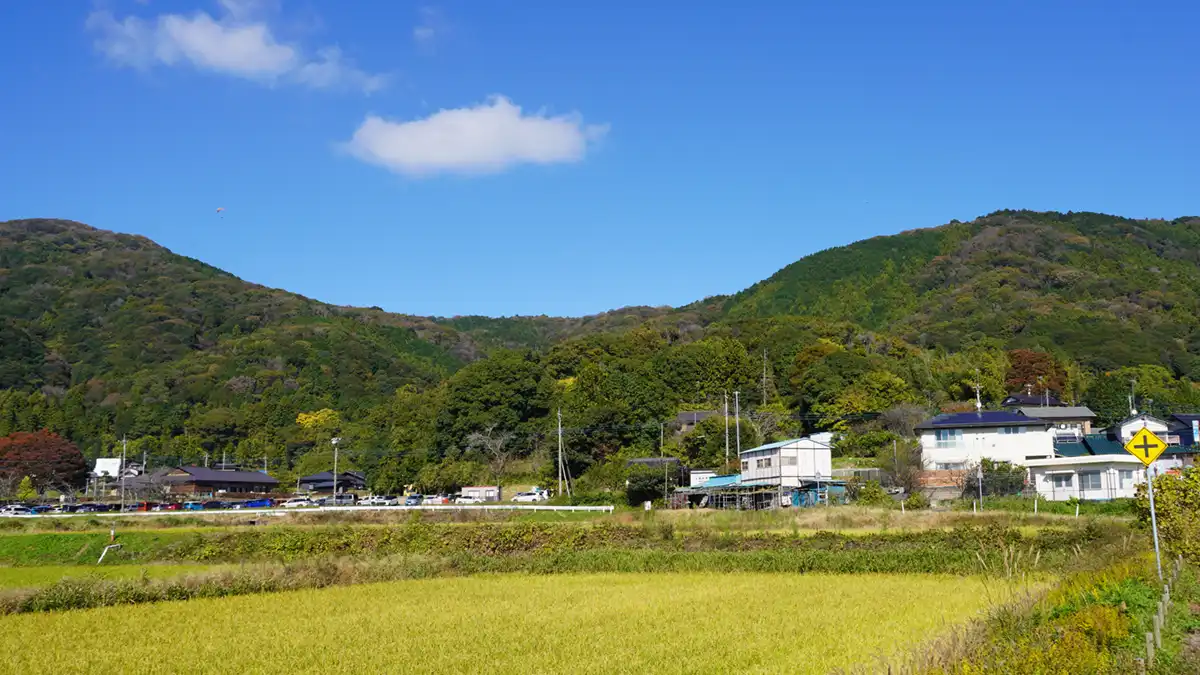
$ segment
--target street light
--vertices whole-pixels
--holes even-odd
[[[333,486],[334,504],[336,505],[338,469],[338,445],[341,440],[341,437],[333,437],[331,440],[334,450],[333,477]]]

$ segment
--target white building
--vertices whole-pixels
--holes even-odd
[[[1036,489],[1040,498],[1055,501],[1064,501],[1073,497],[1083,500],[1109,500],[1119,498],[1132,498],[1135,494],[1137,485],[1146,481],[1144,465],[1133,455],[1104,455],[1069,457],[1060,457],[1028,461],[1029,475],[1029,484]]]
[[[785,487],[799,487],[815,480],[832,478],[831,446],[832,434],[822,433],[806,437],[771,443],[740,452],[741,468],[740,483],[758,482]]]
[[[1124,443],[1129,441],[1135,433],[1145,427],[1169,445],[1179,444],[1179,435],[1169,433],[1169,425],[1164,421],[1147,414],[1138,414],[1127,418],[1118,424],[1120,442]]]
[[[485,501],[499,501],[501,498],[501,490],[499,486],[465,486],[460,491],[463,497],[467,497],[476,498]]]
[[[980,462],[983,458],[1025,466],[1030,461],[1054,457],[1054,439],[1049,422],[1008,411],[982,411],[969,413],[956,413],[939,415],[917,426],[921,442],[923,460],[926,470],[962,470]]]

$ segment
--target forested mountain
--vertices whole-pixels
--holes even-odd
[[[221,456],[268,468],[283,479],[329,467],[329,436],[342,436],[348,463],[364,468],[381,489],[416,480],[432,489],[483,479],[513,454],[504,472],[544,470],[557,410],[562,408],[572,472],[598,485],[616,481],[621,457],[656,450],[660,427],[680,410],[719,407],[724,392],[741,391],[740,403],[753,421],[743,425],[743,444],[804,429],[833,428],[842,432],[845,451],[870,452],[924,412],[963,406],[980,383],[987,403],[1026,386],[1087,402],[1108,418],[1120,416],[1131,378],[1144,407],[1159,410],[1200,408],[1191,380],[1200,375],[1197,315],[1200,310],[1200,218],[1148,222],[1102,215],[1003,211],[973,221],[880,237],[805,257],[745,291],[679,308],[627,308],[589,317],[429,318],[334,306],[250,283],[135,236],[115,234],[61,219],[0,222],[0,434],[49,428],[77,442],[89,457],[110,454],[118,438],[128,435],[131,451],[159,462],[198,462]],[[687,438],[668,437],[668,450],[695,465],[716,465],[723,459],[723,430],[712,421]]]
[[[1194,378],[1200,376],[1200,333],[1200,218],[1181,218],[1173,221],[1128,219],[1092,213],[1042,213],[1005,210],[973,221],[872,239],[808,256],[722,303],[723,315],[736,318],[795,315],[847,320],[872,330],[887,330],[911,342],[957,350],[984,339],[999,339],[1007,346],[1051,350],[1088,366],[1105,370],[1138,363],[1161,363]]]

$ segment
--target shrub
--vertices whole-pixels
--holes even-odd
[[[886,507],[894,505],[894,501],[891,497],[877,481],[869,481],[858,490],[857,503],[866,506],[881,506]]]
[[[1200,469],[1188,468],[1180,474],[1167,474],[1156,477],[1154,481],[1156,514],[1159,533],[1166,548],[1171,551],[1183,555],[1190,563],[1200,562],[1200,520],[1194,516],[1200,512]],[[1150,525],[1149,501],[1145,483],[1138,486],[1134,504],[1134,508],[1140,521]]]
[[[905,509],[914,510],[926,509],[930,507],[930,502],[924,493],[918,492],[912,492],[904,501]]]

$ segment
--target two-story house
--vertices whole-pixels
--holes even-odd
[[[1009,411],[980,411],[968,413],[954,413],[939,415],[916,426],[921,442],[923,462],[927,470],[963,470],[984,458],[1023,465],[1029,460],[1054,457],[1054,444],[1050,422]]]
[[[832,476],[831,446],[832,433],[820,433],[813,436],[770,443],[740,452],[741,468],[740,483],[758,483],[782,487],[798,487],[815,480],[830,480]]]

